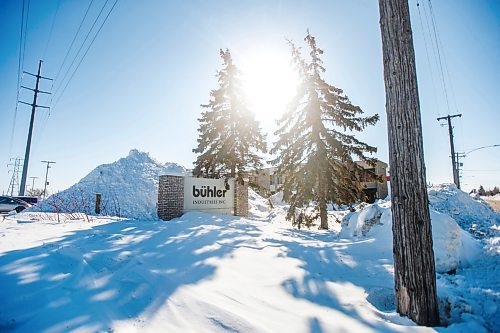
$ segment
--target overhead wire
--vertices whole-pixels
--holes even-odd
[[[97,37],[101,31],[106,22],[113,11],[118,1],[119,0],[115,0],[111,8],[107,14],[93,38],[79,62],[69,79],[64,87],[63,91],[59,95],[55,103],[54,104],[54,109],[58,103],[66,90],[69,84],[72,80],[75,74],[82,63]],[[107,3],[109,1],[108,0],[105,2]]]
[[[29,9],[30,0],[28,0],[27,10],[25,10],[27,1],[23,0],[21,12],[20,40],[19,46],[18,69],[17,85],[16,102],[11,132],[10,138],[9,149],[9,157],[12,153],[13,141],[14,137],[17,118],[19,96],[23,70],[24,64],[24,55],[26,40],[26,32],[27,24]],[[24,19],[26,15],[26,20]]]
[[[84,53],[66,84],[63,90],[52,107],[48,111],[47,116],[43,118],[39,127],[39,131],[35,132],[35,137],[41,136],[47,124],[49,118],[53,110],[69,84],[96,38],[113,10],[118,0],[116,0],[104,19]],[[64,59],[59,68],[56,78],[58,77],[71,51],[86,19],[94,1],[95,0],[91,0],[88,6],[76,32],[67,51]],[[71,63],[63,77],[63,81],[71,69],[86,42],[93,31],[96,24],[104,11],[109,0],[106,0],[99,13],[92,25]],[[51,105],[55,94],[51,94],[49,105]],[[62,85],[62,82],[56,91],[56,94]],[[55,79],[52,83],[51,91],[54,85],[54,84]],[[36,147],[36,143],[40,140],[35,140],[35,149]]]
[[[425,30],[422,26],[424,37],[424,41],[426,48],[426,53],[429,58],[431,58],[427,49],[426,32],[428,32],[429,40],[431,45],[431,49],[435,65],[438,71],[438,80],[440,88],[442,92],[442,97],[441,101],[444,101],[446,109],[446,114],[452,114],[451,103],[452,101],[458,114],[458,108],[451,78],[448,68],[445,55],[443,51],[443,45],[439,34],[439,30],[437,26],[437,22],[431,0],[423,1],[416,0],[421,26],[423,25],[420,8],[421,6],[425,21]],[[430,66],[432,83],[435,91],[434,80],[432,64]],[[459,146],[463,145],[462,135],[458,135]],[[441,108],[436,106],[438,117],[441,117]],[[442,125],[443,133],[447,132]],[[460,122],[461,130],[462,128],[462,123]],[[428,58],[429,63],[432,62]]]
[[[426,35],[426,31],[428,31],[428,29],[426,30],[423,23],[422,16],[420,9],[420,4],[418,0],[416,2],[418,12],[419,20],[423,38],[425,49],[427,62],[429,67],[429,75],[431,79],[432,89],[433,87],[431,94],[433,97],[435,103],[437,103],[437,99],[436,92],[437,91],[435,82],[434,77],[432,65],[429,53],[429,48]],[[438,118],[439,117],[441,116],[439,108],[436,108]]]
[[[53,16],[50,30],[46,45],[43,54],[42,59],[45,59],[46,53],[50,44],[53,32],[54,25],[59,11],[60,5],[61,0],[58,0],[56,10],[54,15]]]
[[[439,36],[436,25],[434,14],[432,7],[432,4],[430,0],[428,0],[429,8],[429,15],[431,20],[432,31],[434,35],[434,41],[437,54],[437,60],[438,66],[441,76],[441,80],[443,88],[446,105],[449,113],[451,113],[448,96],[448,91],[445,78],[443,67],[443,62],[441,54],[440,45],[440,41]],[[424,11],[425,13],[425,6]]]
[[[61,84],[57,86],[56,90],[55,90],[54,94],[57,94],[60,90],[60,89],[63,85],[64,81],[65,81],[67,76],[79,55],[90,35],[95,26],[102,14],[109,0],[106,0],[99,13],[95,19],[92,25],[80,46],[73,59],[70,65],[63,76],[61,80]]]
[[[441,51],[443,47],[436,22],[432,1],[428,0],[429,10],[436,46],[437,51],[438,55],[438,59],[439,65],[446,103],[448,110],[448,114],[452,113],[451,112],[449,97],[450,97],[454,104],[457,113],[459,112],[453,87],[453,82],[450,75],[447,64],[445,53]],[[458,139],[458,147],[463,146],[464,142],[461,133],[463,133],[463,125],[460,116],[460,129],[459,133],[455,135]],[[447,80],[449,84],[449,90],[446,84]],[[451,96],[447,95],[450,91]]]
[[[58,79],[62,69],[72,49],[77,37],[79,34],[85,20],[93,3],[94,0],[91,0],[82,19],[76,32],[62,62],[56,75],[53,81],[57,81],[57,79]]]
[[[26,42],[28,35],[27,29],[28,25],[29,18],[30,4],[30,2],[32,1],[28,0],[26,15],[26,18],[24,22],[24,36],[23,47],[22,58],[22,62],[21,67],[23,71],[24,69],[24,61],[26,46]]]

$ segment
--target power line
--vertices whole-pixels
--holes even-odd
[[[431,80],[432,88],[433,86],[432,93],[433,98],[434,96],[434,101],[437,102],[436,91],[437,91],[436,86],[434,79],[434,73],[432,69],[432,64],[430,59],[428,43],[427,42],[426,31],[430,31],[429,30],[427,26],[427,30],[425,30],[420,9],[420,4],[418,0],[417,1],[416,3],[419,17],[419,20],[422,32],[426,54],[427,62],[429,66],[429,73]],[[436,108],[438,117],[440,116],[440,113],[439,108]],[[432,39],[430,35],[429,34],[429,41],[430,43]]]
[[[23,43],[22,62],[22,68],[24,71],[24,58],[26,47],[26,42],[28,35],[27,31],[29,18],[30,4],[31,1],[29,0],[28,1],[26,13],[26,19],[24,22],[24,39]]]
[[[57,5],[57,7],[54,15],[53,16],[51,27],[49,32],[49,36],[46,44],[42,59],[45,59],[46,53],[48,48],[51,41],[54,26],[60,6],[60,1],[62,0],[58,0]]]
[[[115,7],[118,1],[119,0],[115,0],[114,4],[113,5],[103,21],[100,26],[97,32],[94,36],[92,40],[86,50],[72,74],[70,78],[67,82],[63,90],[54,104],[54,109],[61,98],[72,79],[86,56],[91,47],[99,34],[110,15]]]
[[[98,15],[95,19],[92,25],[75,55],[70,65],[61,80],[61,85],[58,85],[58,86],[55,91],[54,94],[58,94],[59,91],[62,86],[62,84],[65,80],[72,67],[85,44],[93,29],[107,4],[109,0],[106,0],[100,11]]]
[[[18,70],[17,90],[18,90],[17,94],[16,103],[19,98],[19,90],[21,74],[22,68],[21,70],[22,53],[23,49],[24,31],[24,27],[25,7],[25,0],[23,0],[21,15],[20,39],[19,48]]]
[[[62,69],[73,46],[86,18],[94,0],[91,0],[76,32],[65,56],[62,63],[55,77],[55,81],[57,81],[61,72]]]
[[[9,147],[9,156],[11,153],[12,149],[16,123],[17,120],[18,104],[20,89],[21,80],[21,76],[23,68],[24,58],[24,52],[26,39],[25,37],[26,33],[25,24],[25,10],[26,4],[25,0],[23,0],[21,14],[20,39],[19,47],[18,70],[17,85],[16,104],[12,126]],[[28,10],[29,8],[29,0],[28,2]]]
[[[441,55],[440,44],[441,44],[438,31],[436,26],[434,13],[433,10],[431,1],[430,0],[428,1],[429,5],[429,10],[431,21],[432,26],[432,30],[434,34],[434,40],[436,48],[437,54],[438,63],[441,76],[441,80],[443,85],[444,92],[446,104],[448,109],[448,112],[451,112],[450,109],[448,97],[446,82],[443,69],[443,63]]]

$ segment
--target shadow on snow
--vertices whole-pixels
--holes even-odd
[[[155,221],[125,221],[95,226],[88,230],[78,231],[62,238],[38,247],[7,252],[0,256],[0,330],[39,331],[61,332],[77,328],[95,331],[111,330],[113,321],[133,318],[138,321],[146,319],[162,306],[177,289],[185,285],[194,284],[213,275],[216,268],[205,260],[212,258],[229,256],[234,247],[228,246],[216,246],[216,241],[223,237],[227,245],[236,245],[240,242],[234,238],[242,235],[259,234],[258,229],[252,225],[242,224],[232,227],[233,217],[212,216],[208,214],[188,214],[171,222]]]
[[[283,230],[279,232],[289,240],[290,236],[301,241],[288,241],[273,239],[265,240],[287,248],[287,257],[295,258],[301,261],[300,267],[305,271],[303,276],[288,279],[281,284],[283,288],[297,299],[304,299],[315,304],[333,309],[355,320],[359,324],[379,332],[393,332],[400,331],[401,327],[391,327],[388,322],[408,326],[415,326],[411,320],[401,317],[395,312],[394,295],[394,277],[392,271],[392,253],[384,253],[368,244],[373,240],[363,239],[355,241],[341,240],[337,239],[335,234],[328,232],[313,232],[305,230]],[[361,292],[365,289],[364,297],[378,315],[368,318],[366,306],[354,302],[358,298],[354,297],[352,302],[341,302],[339,297],[334,290],[338,290],[340,285],[341,289],[348,288],[354,292]],[[316,318],[309,318],[309,332],[323,332],[320,321]],[[343,290],[343,298],[346,299],[346,292]],[[331,284],[336,284],[338,288],[333,288]],[[342,321],[342,316],[336,318]]]

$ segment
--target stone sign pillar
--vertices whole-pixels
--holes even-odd
[[[159,177],[158,204],[157,211],[159,219],[168,220],[182,216],[183,212],[184,194],[184,176],[163,175]]]
[[[240,216],[247,217],[248,215],[248,181],[245,181],[242,185],[239,181],[235,181],[235,185],[234,208],[234,215],[236,216]]]

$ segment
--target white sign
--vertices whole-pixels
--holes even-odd
[[[221,179],[213,179],[189,177],[185,177],[184,182],[184,211],[201,211],[219,214],[233,214],[234,206],[234,179],[227,180]]]

